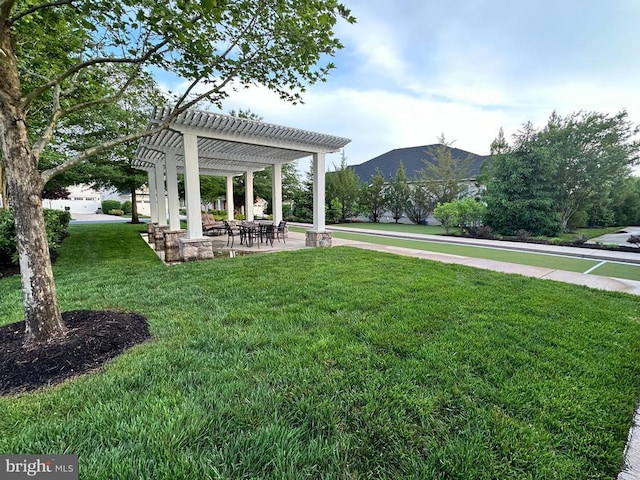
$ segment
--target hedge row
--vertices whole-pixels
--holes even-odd
[[[13,214],[12,210],[0,210],[0,264],[9,264],[18,265],[18,255],[16,243],[16,237]],[[44,209],[44,213],[48,244],[51,257],[55,258],[57,251],[61,244],[63,239],[68,235],[68,226],[71,219],[70,213],[65,211]]]
[[[103,200],[101,206],[103,213],[107,214],[116,215],[120,216],[124,214],[132,214],[132,202],[130,201],[121,202],[116,200]]]

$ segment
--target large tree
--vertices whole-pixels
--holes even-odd
[[[616,225],[621,226],[640,225],[640,177],[631,177],[621,180],[615,183],[611,191],[612,201],[612,208],[614,216],[614,221]]]
[[[324,79],[334,65],[322,62],[342,46],[332,31],[339,18],[354,21],[347,9],[336,0],[319,1],[311,0],[243,0],[187,2],[159,2],[148,0],[63,0],[40,2],[32,0],[0,0],[0,141],[2,148],[2,167],[7,179],[8,196],[14,212],[24,298],[25,319],[29,346],[62,338],[66,333],[58,304],[48,252],[40,194],[45,184],[56,175],[100,153],[167,127],[175,116],[205,98],[219,106],[234,85],[262,84],[275,91],[284,99],[295,103],[300,101],[305,86]],[[149,131],[128,132],[70,155],[63,162],[43,171],[38,169],[40,158],[61,130],[69,131],[78,126],[77,115],[119,101],[140,78],[146,67],[166,70],[188,80],[188,86],[172,98],[173,114]],[[42,108],[46,113],[44,123],[31,122],[32,113]],[[113,75],[115,65],[127,75]]]
[[[507,235],[513,235],[520,230],[535,235],[556,235],[560,229],[559,219],[554,208],[553,190],[550,183],[552,168],[552,162],[546,149],[536,143],[536,132],[532,124],[528,123],[514,136],[515,142],[513,147],[502,147],[499,153],[494,153],[491,163],[486,174],[486,188],[483,198],[487,206],[485,221],[495,232]]]
[[[145,128],[151,113],[151,106],[161,101],[162,96],[156,83],[149,75],[146,75],[130,88],[118,102],[106,104],[101,107],[98,115],[93,115],[82,120],[81,131],[76,128],[66,133],[59,143],[63,144],[66,152],[78,153],[94,145],[109,141],[123,134],[129,135]],[[50,180],[49,184],[58,178],[65,177],[63,184],[84,183],[98,189],[108,189],[130,194],[132,207],[131,216],[131,223],[139,223],[137,207],[137,191],[148,182],[148,174],[133,167],[136,144],[130,141],[116,146],[93,157],[91,162],[85,162]],[[120,75],[126,75],[126,72],[121,72]]]
[[[507,145],[503,138],[496,139],[492,145],[493,158],[487,183],[488,218],[490,225],[499,231],[523,229],[543,234],[557,232],[558,228],[565,230],[580,217],[586,215],[589,223],[609,223],[614,221],[612,190],[622,179],[629,177],[631,167],[640,160],[640,144],[637,139],[638,128],[628,120],[627,113],[623,111],[613,116],[591,112],[577,112],[563,118],[554,112],[544,128],[538,129],[528,122],[514,137],[512,146]]]
[[[549,157],[552,161],[553,174],[550,180],[554,188],[554,196],[555,208],[559,215],[562,228],[566,229],[573,215],[582,210],[591,208],[599,211],[615,180],[630,176],[631,167],[640,159],[640,144],[635,137],[639,128],[631,123],[626,112],[624,111],[612,116],[595,112],[580,112],[561,117],[554,111],[547,124],[536,136],[536,142],[547,150]]]

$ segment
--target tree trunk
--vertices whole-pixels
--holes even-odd
[[[131,218],[131,222],[132,224],[136,224],[140,223],[138,215],[137,203],[136,188],[132,186],[131,191],[131,201],[132,205]]]
[[[0,209],[8,209],[8,202],[6,190],[6,178],[3,167],[0,162]]]
[[[27,338],[27,346],[53,341],[65,335],[66,331],[58,304],[47,240],[41,197],[43,181],[38,170],[38,160],[32,153],[29,145],[25,111],[21,101],[21,92],[16,61],[11,44],[7,25],[2,25],[0,33],[0,50],[4,53],[0,66],[0,76],[3,80],[0,86],[0,142],[2,146],[2,165],[6,174],[8,192],[14,212],[18,253],[19,254]]]

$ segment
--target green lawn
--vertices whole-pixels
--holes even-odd
[[[516,264],[548,268],[580,273],[586,272],[602,262],[598,260],[592,260],[574,257],[524,252],[494,248],[488,248],[448,243],[441,243],[429,241],[411,240],[391,237],[373,236],[375,235],[335,231],[331,233],[333,237],[357,241],[440,253],[507,262]],[[640,265],[622,264],[613,262],[604,264],[591,271],[590,274],[640,281]],[[388,227],[384,230],[391,232],[395,231],[409,233],[410,231],[403,228],[397,229]],[[305,232],[305,228],[297,227],[289,227],[292,231]],[[406,225],[406,227],[413,227],[422,228],[422,226]],[[428,233],[416,231],[413,233]],[[393,224],[382,224],[388,226]]]
[[[344,247],[241,257],[165,267],[137,235],[138,227],[126,224],[74,225],[54,268],[62,310],[112,308],[136,311],[148,317],[155,340],[130,350],[99,371],[42,392],[0,399],[0,451],[7,453],[78,453],[81,479],[333,478],[498,479],[612,479],[620,469],[627,433],[640,392],[640,297]],[[0,323],[15,322],[22,316],[19,279],[0,279]]]
[[[367,230],[372,230],[393,231],[407,233],[414,233],[436,235],[441,235],[445,233],[445,228],[441,226],[394,223],[379,223],[358,222],[354,223],[348,223],[336,225],[337,226]],[[564,233],[557,237],[546,237],[550,240],[573,241],[577,238],[583,236],[589,239],[604,235],[610,233],[615,233],[624,227],[601,227],[599,228],[579,228],[574,231]],[[449,229],[452,234],[460,233],[460,229],[453,227]]]
[[[394,223],[378,223],[357,222],[353,223],[347,223],[335,225],[336,226],[361,229],[366,230],[376,230],[409,233],[439,235],[445,234],[445,228],[441,226]],[[457,233],[461,230],[457,228],[450,228],[450,233]]]

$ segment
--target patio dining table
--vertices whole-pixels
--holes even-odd
[[[248,247],[252,247],[255,239],[258,239],[259,243],[265,243],[269,242],[273,246],[274,228],[273,223],[268,222],[244,222],[238,226],[240,230],[240,243]]]

